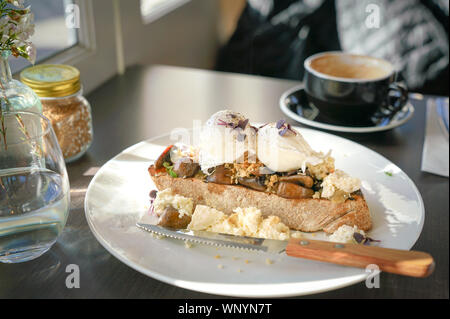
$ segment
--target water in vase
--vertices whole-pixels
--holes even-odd
[[[59,234],[63,229],[67,219],[70,199],[67,189],[63,184],[64,180],[61,175],[47,169],[16,168],[0,170],[0,261],[6,262],[23,261],[28,258],[32,259],[48,250],[56,240]]]

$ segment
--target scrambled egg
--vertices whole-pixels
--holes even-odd
[[[320,163],[316,165],[312,165],[308,164],[307,166],[311,174],[315,179],[319,180],[323,180],[326,176],[335,171],[335,161],[333,157],[329,156],[328,156]]]
[[[282,223],[278,217],[274,216],[270,216],[267,218],[263,218],[260,210],[254,207],[242,208],[236,208],[233,213],[229,216],[218,210],[202,205],[197,205],[192,217],[191,222],[188,226],[188,229],[195,230],[203,230],[234,235],[273,239],[286,240],[290,238],[290,231],[288,227]]]
[[[225,214],[222,212],[210,207],[203,205],[197,205],[193,214],[191,220],[190,224],[188,225],[188,229],[195,230],[206,230],[212,225],[218,224],[222,222],[225,218]]]
[[[340,191],[347,194],[350,194],[360,189],[361,183],[359,179],[350,176],[344,172],[340,170],[336,170],[335,172],[325,177],[322,184],[323,189],[321,195],[323,197],[328,199],[332,198],[334,194]]]
[[[159,191],[153,203],[153,205],[155,212],[163,212],[165,208],[171,206],[179,212],[179,216],[180,218],[184,215],[192,216],[192,213],[194,204],[192,198],[188,198],[177,194],[174,194],[170,188],[160,191]]]
[[[363,230],[359,230],[356,225],[352,227],[347,225],[342,225],[331,235],[330,235],[328,239],[333,242],[348,243],[354,243],[355,241],[353,235],[356,232],[360,233],[360,234],[365,236],[365,232]]]

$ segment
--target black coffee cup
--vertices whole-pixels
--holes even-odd
[[[340,52],[323,52],[307,58],[304,63],[305,71],[304,81],[305,91],[310,102],[320,110],[321,115],[340,123],[351,124],[359,124],[372,123],[378,118],[391,117],[405,106],[408,99],[408,90],[395,81],[395,70],[392,64],[385,60],[366,56]]]

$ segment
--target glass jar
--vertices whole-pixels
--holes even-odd
[[[81,157],[87,150],[92,142],[93,134],[91,108],[89,103],[83,95],[80,80],[80,73],[76,68],[66,65],[47,65],[43,64],[28,68],[21,72],[21,81],[33,89],[40,98],[43,109],[43,113],[51,122],[61,148],[66,163],[74,161]]]

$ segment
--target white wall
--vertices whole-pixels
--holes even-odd
[[[218,47],[218,36],[219,0],[193,0],[177,8],[171,12],[148,24],[143,24],[140,15],[140,0],[120,0],[120,6],[125,62],[126,66],[137,64],[165,64],[201,68],[212,68]]]

